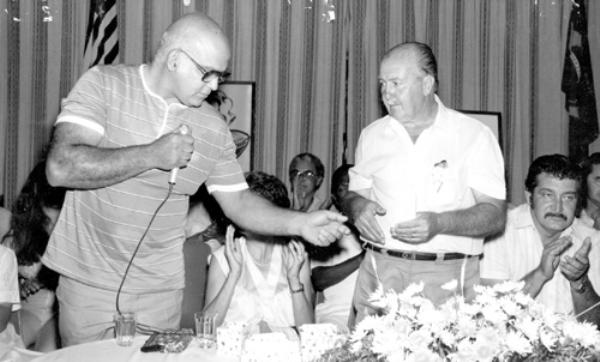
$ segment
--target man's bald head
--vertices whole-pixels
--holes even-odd
[[[201,13],[191,13],[183,16],[170,25],[163,34],[155,57],[155,61],[163,62],[170,50],[179,49],[183,49],[193,55],[195,60],[204,66],[211,69],[224,70],[228,64],[231,54],[229,42],[219,25],[211,18]]]

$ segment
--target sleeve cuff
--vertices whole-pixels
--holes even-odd
[[[241,184],[225,185],[207,185],[207,189],[209,193],[212,193],[216,191],[223,192],[234,192],[241,191],[247,189],[248,189],[248,185],[245,183],[239,183]]]
[[[78,116],[72,115],[67,115],[57,118],[56,124],[65,122],[74,123],[80,125],[96,132],[103,136],[105,132],[104,128],[96,122]]]

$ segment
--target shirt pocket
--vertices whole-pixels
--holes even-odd
[[[444,211],[449,209],[453,209],[456,204],[459,193],[459,180],[456,169],[450,165],[443,167],[436,164],[431,171],[430,181],[428,187],[429,203],[434,211]]]

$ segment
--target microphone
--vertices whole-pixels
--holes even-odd
[[[170,175],[168,183],[172,185],[176,184],[176,180],[179,168],[177,166],[170,171]],[[183,135],[187,134],[188,133],[188,129],[187,125],[183,125],[179,128],[179,132]]]

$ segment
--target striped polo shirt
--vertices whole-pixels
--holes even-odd
[[[143,78],[143,67],[119,66],[96,66],[82,76],[63,103],[57,122],[72,122],[99,133],[103,136],[99,148],[114,148],[151,143],[162,135],[177,129],[184,124],[190,128],[195,141],[194,152],[187,167],[180,169],[174,191],[154,220],[127,275],[123,291],[130,293],[139,293],[180,289],[184,287],[184,271],[182,247],[184,240],[184,226],[188,208],[188,198],[205,181],[209,191],[235,192],[248,188],[235,155],[235,147],[230,131],[219,113],[205,102],[200,108],[192,108],[177,104],[170,104],[149,89]],[[60,214],[42,262],[63,275],[93,286],[110,290],[117,290],[130,257],[156,209],[167,194],[169,173],[155,168],[125,181],[103,188],[68,191]]]

